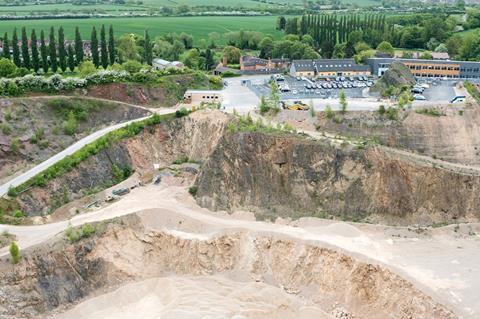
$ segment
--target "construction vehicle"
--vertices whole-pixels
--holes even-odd
[[[283,102],[282,106],[284,109],[301,111],[305,111],[309,110],[309,106],[304,103],[301,101],[294,101],[293,104],[289,104],[285,102]]]

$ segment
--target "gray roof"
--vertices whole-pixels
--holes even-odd
[[[293,63],[296,71],[315,71],[319,72],[340,71],[364,71],[369,70],[369,66],[365,65],[360,65],[356,63],[353,59],[320,59],[316,60],[294,60]]]

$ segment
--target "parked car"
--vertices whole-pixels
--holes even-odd
[[[414,100],[420,101],[424,101],[426,100],[425,96],[424,96],[420,94],[416,94],[414,95],[413,96]]]
[[[411,93],[418,94],[424,93],[422,92],[425,91],[421,88],[415,87],[411,89]]]

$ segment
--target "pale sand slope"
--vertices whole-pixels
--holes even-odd
[[[218,276],[174,276],[150,279],[125,285],[114,291],[88,300],[78,305],[69,311],[54,318],[59,319],[153,319],[161,318],[176,319],[197,319],[201,318],[218,319],[268,318],[273,319],[326,319],[331,317],[318,308],[304,304],[302,300],[286,293],[279,288],[262,283],[248,282],[237,282]]]

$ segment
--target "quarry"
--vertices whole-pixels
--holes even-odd
[[[17,225],[0,225],[2,234],[14,237],[23,255],[19,263],[12,265],[7,243],[0,251],[0,313],[3,318],[159,318],[444,318],[476,318],[480,312],[476,296],[480,282],[478,277],[479,209],[480,202],[475,194],[480,182],[480,171],[476,169],[476,107],[466,107],[462,118],[453,110],[440,117],[433,117],[410,111],[403,112],[398,122],[367,112],[349,112],[339,125],[319,113],[313,118],[305,111],[283,111],[269,120],[205,109],[178,117],[164,117],[141,126],[137,133],[100,147],[76,165],[65,168],[62,174],[43,175],[42,183],[33,183],[17,194],[2,198],[2,209],[16,208],[25,213],[23,218],[7,217]],[[433,138],[426,131],[448,130],[452,125],[469,127],[464,133],[452,130],[451,139]],[[421,129],[423,139],[415,135]],[[275,125],[281,121],[290,125]]]

